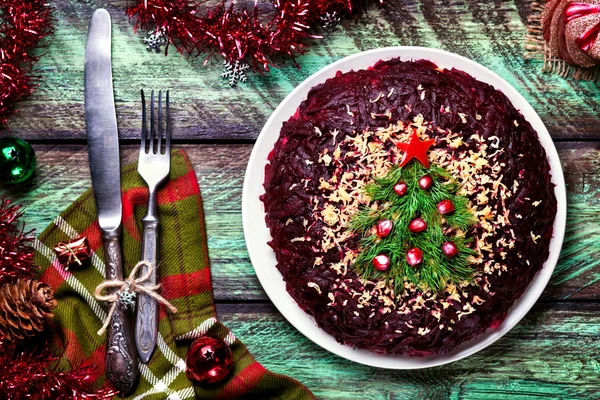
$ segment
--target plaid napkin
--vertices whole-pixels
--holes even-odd
[[[158,344],[149,364],[140,364],[140,383],[131,399],[171,400],[196,398],[203,399],[315,399],[310,391],[300,383],[288,377],[270,372],[253,359],[245,347],[227,328],[217,322],[213,298],[202,202],[196,176],[187,155],[182,151],[172,151],[170,181],[160,192],[158,198],[161,229],[159,240],[161,294],[179,310],[176,314],[171,314],[161,305]],[[89,189],[46,228],[36,242],[35,262],[42,267],[40,279],[53,287],[59,303],[53,322],[56,326],[55,343],[65,349],[62,366],[69,367],[66,358],[74,365],[86,361],[97,365],[98,384],[103,383],[106,335],[98,336],[97,333],[107,315],[107,306],[98,302],[93,295],[96,286],[103,281],[105,274],[101,236],[96,213],[93,192]],[[224,381],[212,386],[193,386],[184,373],[186,352],[193,339],[204,334],[223,339],[232,347],[235,368]],[[137,163],[125,166],[122,171],[123,233],[124,272],[126,277],[141,256],[141,220],[146,211],[148,191],[138,174]],[[93,251],[90,265],[85,268],[66,270],[58,262],[52,249],[58,242],[68,242],[81,236],[86,236]]]

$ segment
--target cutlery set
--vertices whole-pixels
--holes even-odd
[[[122,281],[124,277],[123,262],[120,241],[122,229],[122,215],[119,148],[119,142],[113,92],[111,65],[111,20],[107,10],[99,9],[94,14],[89,26],[85,57],[85,114],[91,176],[104,250],[106,269],[106,279]],[[154,90],[150,96],[150,130],[148,124],[144,92],[142,90],[142,128],[138,172],[149,187],[148,212],[142,220],[143,231],[141,260],[153,266],[150,278],[144,285],[152,286],[157,284],[158,252],[158,230],[157,189],[167,178],[170,168],[170,146],[169,95],[167,91],[164,101],[165,109],[163,113],[163,92],[158,92],[158,106],[156,107]],[[158,333],[158,302],[146,293],[138,293],[134,335],[130,316],[124,307],[116,307],[108,325],[106,355],[106,377],[124,397],[135,388],[139,374],[137,359],[147,364],[156,346]],[[146,275],[148,266],[144,264],[140,275]],[[113,294],[119,289],[113,289]]]

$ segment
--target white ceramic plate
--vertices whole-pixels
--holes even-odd
[[[416,47],[390,47],[363,52],[340,60],[320,70],[307,79],[288,95],[273,113],[265,125],[253,149],[247,169],[243,188],[242,209],[244,234],[251,261],[262,285],[271,300],[292,325],[315,343],[340,356],[359,363],[383,368],[398,369],[413,369],[437,366],[464,358],[488,346],[499,339],[519,322],[533,306],[548,283],[557,262],[563,241],[566,219],[566,196],[564,179],[559,158],[549,133],[538,115],[525,99],[501,77],[481,65],[461,56],[440,50]],[[398,355],[382,355],[340,344],[331,336],[318,327],[313,318],[300,309],[286,290],[286,285],[276,267],[275,255],[267,243],[271,237],[264,218],[264,207],[258,196],[264,193],[264,170],[269,152],[273,149],[283,123],[293,115],[312,87],[334,76],[338,70],[344,72],[366,68],[381,60],[388,59],[398,57],[406,60],[427,59],[444,68],[456,68],[470,74],[479,80],[490,84],[505,94],[539,134],[539,139],[546,151],[551,168],[552,179],[558,204],[558,210],[554,224],[554,236],[550,244],[550,255],[542,269],[535,277],[521,298],[517,300],[500,326],[462,344],[448,354],[422,357],[414,357]]]

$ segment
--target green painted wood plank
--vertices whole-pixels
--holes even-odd
[[[199,60],[189,61],[173,52],[167,57],[148,53],[123,13],[126,1],[54,0],[57,32],[49,41],[38,69],[43,79],[38,91],[19,106],[21,113],[10,120],[13,133],[41,144],[35,146],[39,161],[37,176],[28,186],[17,188],[0,187],[0,192],[27,206],[27,224],[40,230],[90,185],[85,146],[50,144],[84,139],[83,90],[83,52],[88,21],[95,7],[107,7],[113,18],[113,69],[119,124],[123,138],[137,138],[140,128],[139,88],[174,88],[173,116],[179,141],[253,141],[276,105],[304,79],[331,62],[363,50],[394,45],[416,45],[445,49],[472,58],[500,74],[530,101],[556,139],[600,139],[597,123],[599,93],[597,84],[571,81],[539,73],[540,64],[522,60],[524,27],[531,0],[468,1],[464,0],[385,0],[386,7],[371,6],[367,15],[355,21],[347,21],[300,59],[301,71],[289,64],[269,74],[252,76],[248,85],[232,90],[219,78],[220,68],[218,61],[204,68]],[[384,371],[351,363],[330,354],[303,337],[269,304],[239,304],[247,300],[267,300],[249,262],[241,227],[241,187],[251,145],[183,145],[192,159],[203,193],[216,300],[237,302],[218,306],[219,317],[248,345],[250,350],[267,368],[291,375],[309,386],[322,399],[542,399],[600,398],[600,364],[598,359],[600,328],[600,273],[598,221],[600,217],[600,142],[558,142],[568,187],[569,208],[567,233],[561,258],[550,284],[539,303],[520,325],[497,343],[477,355],[445,367],[421,371]],[[136,160],[135,146],[124,146],[124,163]]]
[[[472,356],[449,365],[424,370],[406,371],[382,370],[353,363],[330,353],[313,343],[296,330],[270,305],[217,305],[220,320],[232,330],[236,336],[246,344],[249,350],[266,368],[292,376],[307,385],[321,399],[359,399],[363,400],[404,399],[463,399],[467,400],[528,399],[587,399],[600,398],[600,365],[598,361],[600,325],[600,303],[555,303],[537,305],[515,328],[493,345]]]
[[[215,293],[216,298],[222,300],[267,300],[249,261],[242,230],[241,215],[241,194],[245,169],[252,145],[181,145],[189,154],[196,171],[204,200]],[[567,182],[569,208],[566,237],[561,258],[552,281],[542,297],[547,300],[568,299],[600,300],[600,261],[598,257],[600,237],[598,226],[600,215],[600,142],[572,143],[561,142],[558,146]],[[40,231],[90,185],[86,147],[82,145],[35,145],[39,162],[36,176],[28,186],[19,188],[0,187],[0,194],[7,194],[16,201],[27,206],[27,220],[30,226]],[[123,163],[134,162],[137,157],[137,146],[129,145],[122,148]]]
[[[84,135],[83,94],[83,60],[88,21],[94,9],[103,6],[108,8],[113,18],[113,74],[119,126],[123,137],[134,138],[140,131],[139,89],[144,88],[173,88],[173,117],[177,128],[175,136],[179,138],[237,140],[250,140],[256,137],[272,111],[289,92],[312,73],[332,62],[360,51],[386,46],[401,45],[416,45],[445,49],[471,58],[494,70],[520,91],[539,113],[555,138],[587,139],[600,137],[596,121],[600,108],[597,100],[599,93],[597,84],[567,80],[554,75],[541,74],[539,63],[522,60],[523,40],[528,9],[527,0],[481,2],[458,0],[386,0],[384,8],[373,3],[366,15],[356,20],[349,20],[315,44],[307,55],[299,58],[301,71],[290,63],[265,75],[253,75],[246,85],[232,90],[219,76],[221,64],[215,61],[204,68],[201,58],[189,61],[173,52],[167,57],[148,52],[123,12],[127,1],[55,0],[56,33],[47,43],[44,56],[38,65],[42,81],[39,88],[31,98],[19,104],[20,113],[9,121],[14,134],[34,140],[82,139]]]

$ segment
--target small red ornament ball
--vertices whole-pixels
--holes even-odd
[[[422,177],[421,177],[418,182],[420,188],[424,190],[425,190],[429,189],[432,185],[433,184],[433,180],[430,175],[426,175]]]
[[[453,213],[455,209],[453,202],[450,200],[442,200],[442,201],[438,203],[437,207],[438,211],[441,215],[445,215]]]
[[[404,182],[399,182],[394,186],[394,190],[397,195],[400,196],[404,196],[407,192],[407,184]]]
[[[204,383],[209,384],[218,382],[225,378],[231,370],[233,365],[233,359],[231,350],[227,344],[223,341],[215,338],[205,336],[197,339],[191,344],[186,356],[186,375],[189,380],[198,383]]]
[[[376,226],[376,232],[377,236],[382,238],[387,236],[389,235],[391,231],[393,226],[393,222],[388,219],[379,220]]]
[[[444,242],[442,246],[442,251],[445,256],[449,258],[451,258],[455,256],[458,252],[458,248],[457,247],[454,243],[450,242]]]
[[[423,256],[422,251],[418,248],[412,248],[407,251],[406,259],[407,263],[411,266],[415,266],[420,264],[423,260]]]
[[[389,268],[390,262],[390,261],[387,255],[383,254],[379,254],[373,258],[373,264],[375,268],[381,271],[385,271]]]
[[[410,232],[415,233],[419,233],[425,231],[427,227],[427,223],[421,218],[420,217],[412,220],[409,224],[408,228]]]

